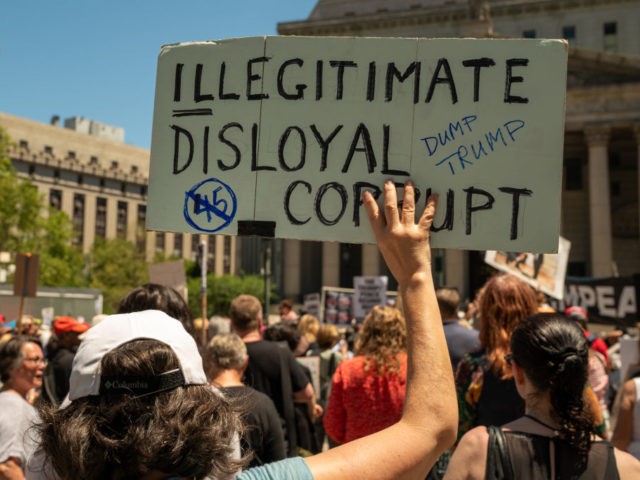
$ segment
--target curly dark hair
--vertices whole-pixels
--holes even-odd
[[[397,373],[400,369],[401,361],[398,354],[406,353],[406,323],[401,311],[396,308],[387,306],[375,306],[365,317],[356,345],[356,354],[365,356],[368,360],[365,366],[365,370],[369,370],[373,364],[379,373]]]
[[[208,385],[192,385],[138,398],[131,394],[112,393],[78,399],[62,410],[44,405],[41,410],[42,423],[38,428],[41,438],[40,446],[46,458],[45,470],[52,471],[62,480],[81,478],[104,479],[122,479],[141,478],[153,472],[196,479],[201,479],[212,473],[219,476],[235,472],[244,465],[246,459],[233,459],[233,436],[240,431],[239,415],[228,402]],[[101,361],[102,376],[116,375],[133,376],[156,375],[180,367],[177,356],[169,346],[155,340],[139,339],[127,343],[107,353]]]
[[[588,354],[589,346],[583,332],[576,323],[559,314],[543,313],[530,316],[515,329],[511,339],[511,345],[513,360],[524,369],[525,373],[539,392],[549,392],[553,417],[560,425],[560,436],[577,450],[578,456],[584,463],[581,467],[586,467],[593,429],[593,418],[590,410],[583,400],[584,389],[588,379]]]

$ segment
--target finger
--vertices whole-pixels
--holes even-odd
[[[435,215],[437,207],[438,201],[438,194],[433,194],[428,197],[426,204],[425,209],[421,216],[419,223],[420,227],[427,230],[431,228]]]
[[[369,191],[364,191],[362,197],[363,203],[369,219],[373,232],[377,236],[379,231],[384,227],[384,219],[382,215],[379,207],[376,201],[373,196]]]
[[[391,180],[387,180],[384,185],[384,205],[386,224],[391,228],[396,227],[399,223],[399,215],[397,205],[397,194],[395,184]]]
[[[406,225],[413,225],[415,222],[415,191],[413,182],[407,181],[404,187],[404,194],[402,204],[402,223]]]

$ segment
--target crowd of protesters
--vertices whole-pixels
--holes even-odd
[[[586,310],[576,306],[554,313],[528,284],[509,274],[497,274],[487,281],[463,313],[456,288],[433,289],[432,283],[402,290],[402,305],[373,307],[361,323],[345,326],[322,323],[312,315],[296,312],[292,301],[282,301],[279,321],[267,325],[259,298],[243,294],[233,300],[227,316],[194,320],[183,298],[169,287],[151,284],[138,287],[121,300],[117,315],[82,321],[70,315],[56,317],[48,329],[31,316],[21,319],[19,332],[15,324],[0,324],[0,478],[233,478],[241,469],[282,464],[263,478],[275,478],[287,468],[304,478],[352,478],[358,470],[366,478],[640,478],[640,376],[640,365],[618,373],[618,391],[610,378],[620,363],[615,359],[617,334],[602,339],[590,331]],[[383,253],[403,282],[414,282],[414,269],[425,274],[424,260],[413,252],[414,265],[397,260],[415,240],[412,236],[385,238],[387,225],[371,202],[367,205]],[[450,378],[457,394],[457,408],[446,402]],[[415,319],[423,316],[425,325],[437,319],[439,330],[428,331]],[[313,373],[300,357],[317,357],[317,371]],[[456,443],[448,425],[458,418]],[[307,457],[306,463],[284,463],[280,460]],[[355,467],[344,468],[355,457]]]

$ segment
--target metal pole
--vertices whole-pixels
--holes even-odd
[[[201,291],[202,313],[202,328],[200,337],[202,346],[205,346],[207,342],[206,326],[207,314],[207,269],[208,257],[207,238],[201,235],[201,241],[200,245],[201,249]]]

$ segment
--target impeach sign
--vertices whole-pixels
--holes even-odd
[[[158,61],[147,223],[149,229],[193,233],[260,235],[288,238],[366,243],[374,241],[360,197],[365,190],[380,198],[384,180],[391,179],[400,187],[410,178],[418,189],[420,208],[430,193],[439,193],[440,204],[434,225],[433,245],[437,247],[539,252],[556,252],[559,229],[564,107],[567,57],[566,42],[553,40],[507,40],[356,38],[259,37],[163,46]]]

